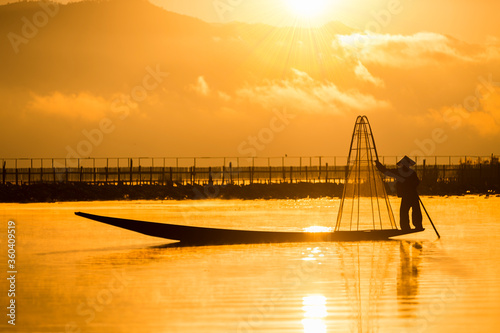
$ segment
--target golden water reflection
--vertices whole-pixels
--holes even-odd
[[[443,239],[435,242],[431,230],[427,230],[420,236],[409,236],[405,239],[379,242],[297,243],[199,247],[182,247],[160,246],[161,241],[108,226],[81,221],[72,211],[87,210],[103,215],[172,222],[185,218],[185,225],[200,224],[199,216],[206,216],[207,226],[240,228],[251,223],[261,230],[285,225],[291,230],[302,228],[306,220],[328,225],[314,210],[313,204],[326,206],[326,201],[251,201],[247,202],[215,201],[203,203],[203,210],[189,202],[161,203],[81,203],[0,205],[0,216],[5,220],[13,218],[20,222],[19,262],[23,275],[16,301],[22,320],[19,325],[23,332],[63,332],[74,322],[81,332],[97,333],[144,332],[218,333],[223,332],[348,332],[425,332],[433,333],[500,332],[500,252],[495,250],[500,242],[500,197],[480,198],[455,198],[430,198],[426,200],[433,209]],[[113,300],[102,299],[117,276],[122,277],[125,288],[113,288]],[[282,206],[293,207],[299,202],[300,213]],[[273,220],[254,217],[264,212]],[[242,206],[237,219],[234,207]],[[6,324],[0,323],[0,331],[8,330]],[[96,309],[88,305],[89,300],[96,302]],[[187,219],[179,210],[188,210]],[[6,285],[0,281],[0,289],[5,290]],[[0,240],[6,231],[0,230]]]
[[[423,245],[422,242],[418,242],[402,241],[400,244],[400,264],[397,276],[397,294],[400,316],[405,317],[414,317],[415,313],[411,310],[418,304],[417,298],[419,290],[419,279],[422,256]]]
[[[311,226],[309,227],[303,228],[303,231],[306,232],[332,232],[334,228],[322,226]]]
[[[326,297],[322,295],[310,295],[303,298],[303,303],[304,319],[302,319],[302,323],[304,328],[304,333],[327,333],[327,327],[324,319],[328,316],[326,302]]]

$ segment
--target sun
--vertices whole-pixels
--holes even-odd
[[[285,0],[287,6],[292,13],[296,18],[310,20],[318,17],[323,14],[328,4],[328,0]]]

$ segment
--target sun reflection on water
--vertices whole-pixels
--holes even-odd
[[[327,332],[327,327],[324,318],[328,316],[326,305],[326,297],[322,295],[310,295],[303,298],[303,303],[304,319],[302,319],[302,323],[304,328],[304,333],[323,333]]]
[[[332,232],[332,228],[331,227],[317,226],[309,226],[311,227],[303,228],[304,232]]]

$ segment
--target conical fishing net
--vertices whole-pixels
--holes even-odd
[[[374,140],[370,125],[366,116],[358,116],[355,124],[350,147],[346,169],[346,176],[344,186],[343,194],[340,205],[336,224],[335,231],[344,230],[368,230],[397,229],[392,211],[385,187],[380,174],[375,165],[375,160],[378,159]]]

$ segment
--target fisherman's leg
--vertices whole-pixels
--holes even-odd
[[[408,198],[404,197],[401,199],[400,212],[400,225],[402,230],[409,230],[410,228],[409,214],[409,210],[411,206],[409,201]]]
[[[421,211],[420,204],[418,197],[415,197],[412,201],[412,206],[411,204],[412,210],[412,222],[416,229],[422,229],[422,215]]]

